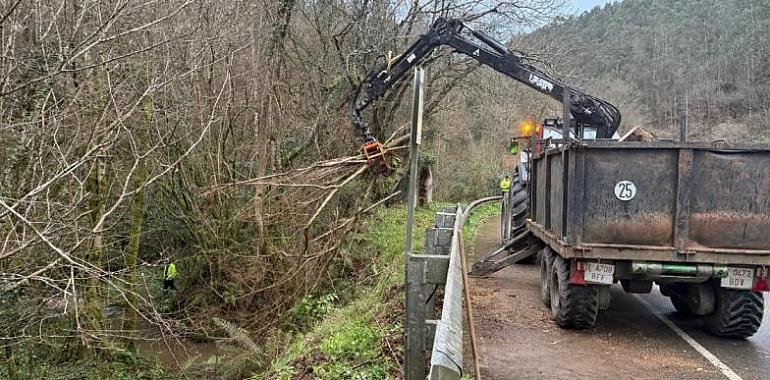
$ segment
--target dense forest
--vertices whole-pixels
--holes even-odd
[[[20,0],[0,0],[0,163],[0,205],[2,248],[0,255],[0,334],[2,342],[0,377],[25,378],[111,377],[113,373],[151,373],[137,370],[147,357],[146,342],[162,347],[189,340],[213,342],[228,353],[213,357],[217,377],[242,377],[264,370],[297,334],[303,333],[319,310],[346,303],[347,290],[371,277],[377,253],[360,256],[350,240],[374,204],[398,201],[399,151],[394,151],[394,173],[386,177],[371,174],[359,154],[361,141],[350,124],[351,98],[377,54],[403,49],[437,16],[481,18],[490,25],[505,19],[532,26],[556,14],[559,0],[508,2],[465,0],[437,1],[219,1],[183,0],[138,2],[133,0],[32,2]],[[373,129],[381,139],[403,134],[409,111],[401,107],[408,79],[370,110]],[[434,57],[429,115],[437,111],[441,95],[450,93],[467,71],[467,64],[447,69],[445,50]],[[165,263],[176,265],[175,291],[161,289]],[[184,364],[184,345],[172,352]]]
[[[674,137],[674,127],[685,117],[693,140],[769,140],[770,6],[762,0],[625,0],[575,16],[564,15],[565,0],[426,0],[208,1],[58,0],[43,2],[0,0],[0,218],[0,346],[0,378],[70,378],[66,368],[81,376],[143,378],[209,375],[225,378],[292,376],[310,361],[349,363],[329,370],[327,378],[352,377],[350,370],[372,368],[370,379],[399,372],[399,318],[362,318],[372,307],[356,309],[361,335],[316,334],[314,328],[332,329],[323,318],[352,304],[364,293],[378,295],[371,303],[395,306],[399,274],[397,234],[405,151],[394,145],[390,176],[369,173],[359,151],[361,140],[351,125],[350,108],[361,80],[378,54],[403,50],[437,17],[460,17],[522,51],[534,63],[564,81],[618,105],[624,116],[623,130],[642,124],[664,137]],[[461,56],[441,48],[429,58],[423,166],[434,170],[437,199],[459,202],[488,194],[506,168],[503,151],[521,119],[558,115],[558,104]],[[408,78],[367,111],[374,133],[383,140],[404,136],[409,120]],[[181,340],[216,344],[218,355],[168,373],[144,347],[168,346]],[[179,270],[175,291],[161,290],[164,266],[173,261]],[[366,339],[379,341],[364,358],[345,355]],[[296,343],[305,336],[320,338],[322,349]]]
[[[759,138],[768,141],[770,126],[770,6],[762,0],[737,1],[689,0],[684,1],[652,0],[614,2],[573,18],[558,18],[549,25],[523,38],[517,46],[545,51],[548,60],[567,82],[580,84],[588,91],[605,97],[619,105],[626,121],[625,126],[644,125],[666,137],[674,137],[672,131],[682,117],[687,117],[691,139],[701,141],[725,139],[731,142],[750,141]]]

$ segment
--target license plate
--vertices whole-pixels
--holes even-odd
[[[721,286],[725,288],[742,289],[752,289],[753,285],[754,275],[754,269],[740,268],[730,267],[732,268],[728,268],[728,273],[727,277],[721,279]]]
[[[614,278],[614,265],[607,264],[593,263],[589,262],[584,273],[584,278],[586,282],[591,283],[608,285],[612,285]]]

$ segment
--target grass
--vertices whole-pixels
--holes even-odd
[[[306,332],[298,336],[282,355],[273,361],[268,371],[253,377],[257,379],[290,379],[309,375],[317,379],[389,379],[397,377],[401,371],[403,352],[403,308],[404,254],[406,210],[404,206],[380,209],[365,221],[361,232],[356,237],[351,254],[367,257],[370,262],[365,271],[369,280],[355,290],[352,301],[331,311]],[[413,246],[416,252],[422,251],[424,244],[424,230],[434,224],[435,213],[442,207],[451,206],[445,203],[436,203],[429,207],[416,210]],[[477,209],[467,222],[464,231],[467,244],[472,244],[477,227],[487,218],[500,212],[499,204],[487,204]]]
[[[499,217],[501,210],[501,205],[499,201],[484,204],[476,208],[465,223],[463,230],[464,243],[466,252],[470,255],[474,254],[473,248],[476,238],[476,233],[480,225],[491,217]]]

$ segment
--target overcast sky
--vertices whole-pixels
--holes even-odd
[[[613,0],[571,0],[572,6],[576,13],[582,13],[583,11],[587,11],[597,6],[600,6],[612,1]]]

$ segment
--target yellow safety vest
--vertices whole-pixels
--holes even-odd
[[[177,273],[176,267],[174,263],[169,263],[171,264],[166,265],[164,273],[166,281],[167,280],[171,280],[175,278]]]
[[[500,183],[500,190],[503,192],[507,192],[509,191],[511,186],[511,182],[509,179],[505,178],[503,178],[503,179]]]

